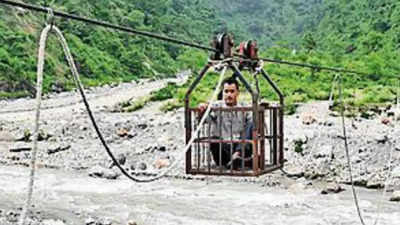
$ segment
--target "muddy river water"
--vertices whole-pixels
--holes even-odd
[[[88,177],[86,173],[70,172],[56,170],[40,169],[37,176],[34,194],[34,212],[40,212],[43,219],[61,219],[67,224],[85,224],[88,218],[107,218],[115,224],[127,225],[129,221],[134,221],[138,224],[222,224],[282,224],[313,225],[336,224],[341,225],[360,224],[352,197],[350,187],[345,187],[346,191],[339,194],[321,195],[319,190],[311,188],[300,188],[264,187],[258,184],[231,182],[230,181],[212,182],[189,180],[163,179],[156,182],[145,184],[134,183],[124,178],[113,180],[99,179]],[[0,210],[11,210],[22,206],[26,195],[26,188],[28,180],[28,169],[21,167],[0,166]],[[372,224],[377,216],[377,207],[381,197],[381,191],[363,189],[358,189],[362,213],[367,224]],[[400,204],[388,201],[387,196],[382,205],[379,224],[393,225],[400,224]]]

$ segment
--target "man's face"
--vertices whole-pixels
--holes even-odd
[[[224,84],[223,93],[223,98],[225,102],[226,105],[231,106],[235,106],[237,103],[237,99],[239,95],[239,91],[236,86],[235,84],[230,84],[226,83]]]

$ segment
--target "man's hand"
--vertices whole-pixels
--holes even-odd
[[[199,104],[198,108],[200,111],[200,115],[202,115],[206,110],[209,104],[207,103],[202,103],[200,104]]]
[[[232,161],[236,159],[240,158],[240,152],[235,152],[232,156]]]

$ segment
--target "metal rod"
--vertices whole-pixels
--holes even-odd
[[[210,154],[211,148],[211,142],[209,142],[208,147],[207,156],[208,172],[212,171],[211,170],[211,154],[210,156],[211,152]],[[208,123],[208,140],[211,136],[211,123]]]
[[[219,111],[219,125],[218,123],[219,129],[219,136],[222,140],[223,139],[222,134],[222,111]],[[220,143],[219,146],[219,167],[221,174],[222,172],[222,147],[223,143]]]
[[[200,169],[200,144],[201,143],[197,142],[196,149],[197,150],[195,154],[196,156],[195,160],[197,164],[197,168],[198,172]],[[194,129],[195,130],[197,130],[198,124],[197,125],[198,121],[197,119],[195,121],[195,125],[196,125]],[[200,139],[200,135],[201,129],[197,134],[197,139]],[[196,115],[195,118],[197,118],[198,118],[199,115],[198,114],[194,114]]]
[[[248,83],[244,77],[235,65],[231,64],[231,67],[239,79],[250,93],[252,97],[252,99],[253,107],[252,105],[253,111],[253,130],[257,130],[258,128],[258,94],[255,92],[253,90],[249,83]]]
[[[277,110],[275,109],[273,109],[273,151],[274,153],[273,164],[276,165],[278,164],[278,159],[277,155],[278,151],[277,146]]]
[[[284,105],[284,96],[283,94],[277,86],[272,80],[268,74],[262,69],[261,68],[261,73],[263,76],[275,91],[278,95],[280,99],[280,103],[283,108]]]
[[[234,160],[232,156],[233,154],[233,112],[231,112],[230,115],[230,141],[231,139],[230,148],[230,155],[231,159],[230,162],[231,160],[230,168],[232,174],[233,172],[233,168]]]
[[[245,143],[241,144],[241,157],[245,158],[245,144],[243,144]],[[243,122],[244,126],[243,124],[244,128],[242,131],[242,141],[246,140],[245,139],[246,132],[245,125]],[[241,160],[241,172],[245,171],[244,170],[244,160]],[[245,118],[245,113],[246,112],[242,111],[242,121],[245,121],[246,117]]]
[[[210,67],[208,63],[202,70],[190,87],[186,93],[185,98],[185,120],[186,140],[186,144],[190,141],[192,134],[192,112],[189,107],[190,107],[190,101],[189,97],[193,90],[204,76]],[[192,167],[192,160],[191,162],[192,156],[191,149],[190,147],[186,153],[186,174],[187,172],[188,174]]]

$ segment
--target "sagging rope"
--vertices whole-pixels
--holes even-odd
[[[49,33],[53,26],[49,25],[44,28],[44,29],[41,33],[39,45],[38,57],[37,76],[36,108],[35,119],[35,124],[33,140],[34,147],[33,145],[30,167],[31,167],[29,179],[28,190],[26,201],[20,218],[19,225],[24,225],[27,214],[31,206],[33,190],[34,182],[34,178],[36,170],[36,159],[38,144],[39,128],[40,114],[40,110],[42,94],[43,71],[44,65],[44,61],[46,41]]]
[[[379,222],[382,211],[382,205],[385,198],[388,187],[391,183],[393,176],[392,178],[392,173],[391,168],[392,164],[393,150],[395,147],[392,141],[391,144],[389,152],[388,166],[387,164],[388,169],[387,176],[385,180],[384,187],[383,191],[382,196],[378,204],[377,214],[378,214],[374,223],[374,225],[377,225]],[[399,104],[399,97],[400,83],[400,79],[399,81],[399,85],[397,90],[396,101],[396,110],[394,116],[394,132],[396,132],[396,127],[397,129],[396,122],[396,121],[399,115],[398,116]]]
[[[345,122],[344,107],[345,109],[344,103],[342,89],[342,79],[341,75],[338,79],[339,93],[339,98],[341,105],[341,112],[342,126],[343,134],[344,144],[347,160],[351,185],[353,198],[354,200],[358,215],[359,218],[362,225],[365,225],[365,223],[360,210],[359,202],[355,188],[354,181],[353,183],[352,167],[350,159],[349,149],[347,140],[346,127]]]
[[[377,225],[380,219],[380,218],[382,211],[382,204],[384,199],[385,199],[388,186],[390,185],[392,178],[391,164],[392,158],[393,156],[392,151],[394,147],[393,143],[391,143],[389,154],[388,167],[388,171],[387,176],[385,180],[384,187],[383,191],[382,196],[378,204],[377,211],[377,215],[374,225]]]
[[[349,151],[348,147],[344,113],[345,107],[343,98],[342,77],[339,75],[335,75],[334,81],[336,80],[338,84],[339,94],[339,98],[341,106],[341,114],[343,131],[343,135],[346,155],[349,172],[350,179],[352,190],[353,197],[359,218],[362,225],[365,225],[365,223],[360,210],[359,202],[353,181],[352,168]],[[387,176],[384,183],[384,187],[381,198],[378,204],[377,209],[377,215],[373,225],[378,225],[382,211],[382,202],[386,195],[387,189],[392,180],[391,163],[393,155],[392,153],[394,146],[392,142],[390,146],[388,164],[387,162],[388,171]],[[395,120],[396,118],[397,111],[395,114]],[[396,125],[393,126],[396,128]],[[398,96],[397,99],[398,102]]]
[[[37,101],[35,123],[34,139],[33,140],[34,146],[32,151],[30,177],[29,175],[28,191],[26,201],[19,221],[19,225],[24,225],[29,210],[31,206],[36,169],[36,159],[38,144],[39,125],[40,117],[40,109],[42,97],[43,71],[44,66],[46,42],[50,31],[54,31],[63,48],[66,58],[71,70],[75,82],[83,99],[83,101],[87,109],[89,116],[102,143],[106,149],[109,155],[117,166],[125,176],[137,182],[149,182],[154,181],[162,177],[178,163],[179,159],[178,159],[166,170],[157,176],[147,180],[138,179],[129,175],[121,166],[111,152],[98,128],[85,95],[78,71],[77,70],[74,61],[62,32],[57,27],[52,24],[45,26],[40,36],[38,57],[37,78],[37,88],[36,97]],[[196,135],[200,130],[204,123],[211,109],[211,103],[205,113],[200,123],[198,128],[192,138],[186,146],[184,152],[185,154],[195,139]],[[217,96],[219,88],[221,85],[226,70],[226,66],[224,66],[217,85],[210,101],[214,102]]]
[[[108,146],[103,136],[100,131],[89,105],[85,95],[82,83],[81,83],[79,74],[77,70],[65,39],[60,31],[57,28],[56,31],[61,42],[64,50],[67,57],[67,60],[71,68],[74,80],[79,91],[81,95],[91,121],[100,140],[107,153],[112,160],[114,164],[118,167],[122,174],[128,178],[136,182],[150,182],[155,181],[163,177],[167,173],[179,162],[180,158],[177,158],[175,162],[172,164],[165,170],[157,176],[149,179],[140,179],[132,176],[120,165]],[[194,141],[195,137],[200,130],[205,121],[206,118],[210,112],[211,108],[211,104],[207,109],[200,123],[198,128],[192,138],[185,147],[183,156],[187,152],[191,145]],[[215,101],[220,86],[221,86],[222,82],[226,69],[225,65],[224,68],[220,75],[219,81],[216,87],[212,97],[211,102]],[[225,61],[221,62],[225,64]]]

